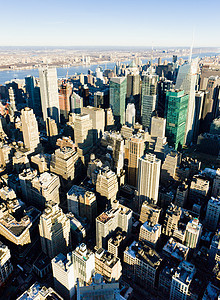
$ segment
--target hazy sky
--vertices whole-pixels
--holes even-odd
[[[87,45],[152,46],[189,46],[192,42],[194,30],[194,46],[215,46],[220,47],[220,24],[219,20],[220,0],[207,1],[207,0],[138,0],[80,0],[82,1],[69,0],[63,1],[59,0],[11,0],[9,1],[1,0],[0,35],[0,46],[29,45],[41,46],[48,45],[62,46]]]

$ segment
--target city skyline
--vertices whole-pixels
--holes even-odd
[[[74,1],[67,0],[64,5],[60,6],[60,2],[50,0],[45,3],[39,1],[37,6],[31,6],[27,0],[24,0],[18,3],[14,0],[9,4],[5,2],[2,10],[10,12],[10,23],[8,18],[8,14],[3,14],[0,23],[2,27],[8,29],[1,32],[0,36],[1,40],[1,46],[110,46],[144,46],[183,47],[190,46],[193,42],[195,47],[220,47],[220,43],[216,38],[218,31],[218,9],[220,5],[216,0],[214,2],[215,8],[209,16],[206,12],[206,1],[202,0],[199,4],[186,0],[184,4],[171,0],[165,2],[161,1],[157,1],[157,5],[144,1],[139,1],[138,5],[134,6],[132,1],[124,1],[117,2],[113,0],[110,5],[98,0],[91,2],[86,0],[82,3]],[[210,27],[206,25],[211,23],[212,33],[210,35]]]

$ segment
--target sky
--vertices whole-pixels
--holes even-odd
[[[194,39],[194,47],[220,47],[220,24],[219,20],[220,0],[215,0],[211,1],[203,0],[126,0],[82,0],[78,1],[72,0],[39,0],[35,1],[31,0],[9,0],[11,1],[0,0],[1,5],[0,8],[1,13],[0,22],[0,46],[139,46],[170,47],[189,47]]]

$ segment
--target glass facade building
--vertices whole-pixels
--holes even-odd
[[[127,89],[127,78],[125,77],[118,77],[116,78],[112,78],[110,82],[110,107],[112,108],[113,114],[115,118],[116,122],[120,122],[122,126],[125,122],[125,104]]]
[[[166,134],[168,141],[169,145],[174,147],[176,151],[180,145],[181,147],[184,143],[185,129],[186,126],[187,112],[189,96],[184,93],[184,91],[180,90],[170,90],[172,91],[167,91],[166,96],[166,106],[165,113],[167,122],[166,123]]]

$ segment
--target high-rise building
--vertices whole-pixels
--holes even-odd
[[[79,286],[85,286],[85,284],[89,283],[95,271],[95,254],[87,248],[87,246],[83,243],[72,252],[72,259],[75,272],[75,278],[78,279]]]
[[[54,137],[52,136],[56,137],[58,134],[58,130],[57,125],[55,120],[50,118],[47,118],[46,120],[46,124],[47,136],[50,137]]]
[[[132,126],[135,124],[135,117],[136,113],[135,106],[133,103],[128,103],[126,110],[126,117],[125,121],[126,125],[131,127]]]
[[[88,107],[83,107],[81,110],[83,114],[88,114],[90,118],[92,121],[92,125],[94,136],[94,141],[97,141],[97,139],[101,138],[104,132],[105,122],[105,113],[103,109],[90,106],[86,106]]]
[[[107,242],[113,232],[118,228],[119,228],[123,231],[127,232],[128,236],[130,234],[132,226],[132,210],[122,205],[118,204],[118,202],[114,203],[113,207],[110,209],[104,212],[96,218],[96,244],[97,248],[102,248],[102,247],[106,249],[107,245]]]
[[[152,114],[155,111],[157,99],[157,88],[158,76],[156,75],[148,74],[143,77],[142,84],[142,93],[141,110],[142,122],[143,126],[148,127],[150,127],[150,125]]]
[[[181,208],[171,203],[169,207],[167,208],[165,217],[163,227],[163,233],[168,236],[172,236],[174,231],[177,229],[178,229],[178,223],[180,219],[181,215]]]
[[[60,300],[64,300],[55,290],[50,287],[48,288],[45,286],[40,285],[38,282],[35,282],[32,286],[19,297],[18,296],[17,300],[26,300],[24,299],[37,300],[39,299],[44,300],[53,299]]]
[[[74,215],[79,216],[83,218],[86,217],[91,223],[95,222],[95,219],[97,215],[97,206],[96,197],[94,193],[89,191],[87,191],[83,188],[79,186],[73,185],[69,191],[68,190],[67,197],[68,211],[72,212]]]
[[[197,77],[198,59],[194,59],[193,61],[190,60],[189,62],[182,65],[179,69],[176,82],[175,89],[179,89],[183,90],[187,95],[188,93],[188,106],[186,103],[187,111],[186,116],[185,135],[183,143],[189,144],[192,142],[193,138],[194,129],[195,123],[194,124],[195,110],[195,93],[196,91]],[[171,123],[173,123],[172,120]]]
[[[126,77],[118,77],[114,78],[111,78],[110,83],[110,106],[112,109],[114,117],[118,124],[120,123],[122,126],[125,122],[125,104],[127,85],[127,81]]]
[[[55,154],[52,154],[51,158],[50,167],[50,171],[56,174],[61,176],[63,179],[68,180],[68,179],[73,180],[75,177],[76,166],[75,166],[78,160],[78,153],[73,149],[69,147],[63,147],[55,150]]]
[[[72,95],[71,96],[71,110],[73,113],[80,114],[81,112],[81,110],[83,106],[83,98],[81,97],[73,91]]]
[[[32,76],[28,76],[24,78],[26,79],[25,80],[26,92],[28,100],[28,106],[33,109],[34,109],[35,103],[34,104],[35,100],[34,94],[35,82],[35,78]]]
[[[111,170],[107,167],[103,168],[101,168],[97,171],[99,172],[97,176],[96,187],[96,192],[97,192],[102,196],[106,197],[109,202],[111,203],[115,200],[118,192],[118,182],[116,174]]]
[[[71,300],[75,294],[75,288],[76,280],[74,272],[74,266],[72,262],[72,258],[71,253],[68,253],[66,257],[63,253],[59,253],[56,257],[53,258],[51,262],[55,289],[60,295],[64,297],[64,299]]]
[[[53,119],[58,123],[59,123],[60,116],[59,101],[58,92],[57,73],[56,68],[50,68],[46,67],[44,68],[40,68],[39,70],[40,86],[41,99],[42,103],[42,107],[44,122],[49,117]]]
[[[180,156],[178,152],[174,150],[172,150],[166,157],[161,169],[161,181],[164,183],[166,183],[170,181],[175,179],[176,173],[177,168],[180,162]]]
[[[169,80],[168,80],[165,78],[161,78],[159,82],[158,83],[157,87],[158,93],[158,100],[156,109],[159,117],[165,117],[164,112],[165,112],[166,102],[166,92],[172,89],[174,85],[173,86],[173,81]]]
[[[104,283],[101,275],[96,273],[93,278],[93,282],[88,286],[81,287],[77,287],[77,300],[85,300],[96,299],[100,298],[104,300],[120,300],[119,282],[109,283]]]
[[[140,158],[139,157],[138,166],[138,182],[137,186],[139,199],[139,209],[140,209],[143,202],[147,200],[151,203],[156,204],[158,199],[159,186],[160,172],[161,160],[157,159],[155,155],[151,154],[146,154],[146,155]]]
[[[138,172],[138,161],[141,156],[143,156],[145,148],[145,142],[143,138],[142,137],[134,136],[130,138],[128,142],[129,151],[128,166],[128,183],[133,186],[135,187],[137,186]]]
[[[51,259],[60,253],[67,254],[70,243],[70,221],[63,212],[61,208],[59,208],[58,204],[51,201],[48,203],[46,208],[40,218],[39,227],[42,251],[47,254]]]
[[[39,138],[38,125],[34,114],[32,109],[31,109],[27,107],[24,109],[22,109],[21,114],[22,130],[23,134],[24,144],[27,149],[31,151],[34,151],[40,143]]]
[[[98,91],[94,93],[94,107],[101,108],[103,107],[104,103],[104,92]]]
[[[189,293],[189,288],[196,271],[196,269],[194,265],[186,261],[182,261],[179,265],[175,273],[172,277],[172,280],[170,294],[170,300],[174,300],[178,299],[180,300],[184,300],[188,299]]]
[[[47,202],[52,200],[56,203],[60,203],[59,196],[60,181],[58,176],[52,173],[45,172],[37,176],[37,170],[26,169],[21,173],[19,174],[19,178],[23,197],[29,205],[36,205],[44,208]]]
[[[145,222],[140,228],[139,240],[144,242],[149,245],[153,247],[155,247],[159,238],[160,238],[161,232],[161,227],[163,227],[159,224],[152,225],[150,222]]]
[[[60,114],[65,118],[63,119],[68,120],[68,115],[70,111],[70,99],[72,92],[72,86],[67,82],[62,82],[62,83],[59,89],[59,100]]]
[[[140,75],[138,74],[128,74],[127,77],[127,98],[129,98],[131,96],[135,96],[140,94]]]
[[[213,197],[217,197],[220,196],[220,169],[218,168],[216,172],[216,173],[215,177],[213,181],[212,194]]]
[[[159,220],[160,214],[162,210],[160,207],[153,204],[148,203],[150,202],[145,201],[142,205],[141,209],[140,218],[140,222],[143,223],[148,222],[152,224],[153,225],[158,224]]]
[[[124,252],[124,270],[126,275],[131,277],[135,281],[144,286],[149,288],[153,288],[155,286],[157,278],[159,275],[159,268],[161,264],[162,260],[159,254],[152,248],[141,242],[134,241]]]
[[[209,230],[214,231],[215,231],[218,225],[220,214],[220,200],[219,196],[218,198],[211,197],[211,198],[208,202],[206,213],[205,221],[207,226]]]
[[[176,150],[185,143],[185,131],[186,127],[187,113],[188,102],[189,96],[185,94],[183,90],[172,90],[167,92],[166,97],[166,134],[168,141],[169,145],[173,146]]]
[[[90,116],[87,114],[80,114],[75,116],[75,123],[74,128],[75,142],[77,146],[82,147],[91,147],[93,144],[93,134],[92,127],[93,129],[92,120],[91,121]]]
[[[192,248],[197,248],[197,247],[199,244],[200,239],[202,232],[202,225],[197,218],[196,218],[189,221],[186,227],[185,235],[185,239],[184,243],[187,247]]]
[[[102,248],[100,248],[96,251],[95,256],[95,272],[101,274],[107,282],[115,281],[119,280],[122,274],[122,268],[120,259],[109,252]]]
[[[0,287],[2,286],[12,272],[13,271],[13,267],[11,261],[11,256],[9,248],[0,241]]]

